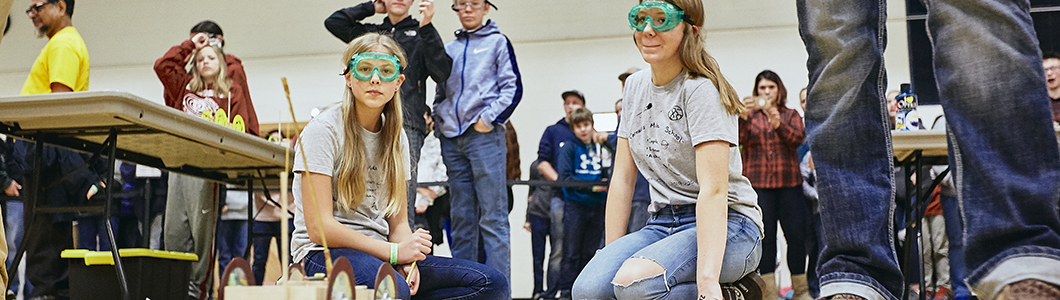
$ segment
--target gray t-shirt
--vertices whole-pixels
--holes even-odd
[[[667,205],[684,205],[696,203],[700,187],[696,174],[695,145],[710,141],[727,141],[730,145],[728,188],[728,208],[751,218],[762,232],[762,213],[757,204],[757,196],[748,179],[742,175],[742,162],[738,147],[738,117],[727,112],[721,103],[719,93],[712,81],[702,76],[690,79],[685,70],[665,86],[657,86],[652,83],[650,70],[642,70],[631,75],[627,78],[623,99],[625,99],[618,136],[628,140],[631,153],[638,169],[648,181],[650,187],[651,203],[648,210],[653,214]]]
[[[341,160],[344,139],[342,115],[340,107],[335,106],[321,113],[306,126],[301,133],[300,138],[306,154],[307,165],[303,163],[301,151],[296,151],[295,162],[293,169],[296,173],[292,188],[295,201],[295,227],[291,241],[292,254],[296,262],[301,261],[312,247],[321,247],[311,242],[305,225],[304,210],[302,195],[302,178],[299,172],[304,171],[332,176],[332,199],[328,199],[332,205],[334,219],[347,227],[374,239],[386,241],[390,232],[385,216],[386,205],[381,201],[390,197],[386,188],[384,175],[376,165],[376,158],[382,138],[379,133],[371,133],[358,125],[356,130],[360,130],[365,144],[368,165],[365,172],[366,182],[366,191],[365,198],[355,211],[344,211],[337,201],[337,175]],[[408,141],[403,129],[401,132],[401,143],[404,149],[405,169],[406,179],[411,178],[408,157]]]

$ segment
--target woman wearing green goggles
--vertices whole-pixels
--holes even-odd
[[[650,69],[634,73],[626,79],[622,125],[619,129],[615,161],[606,205],[605,238],[607,245],[594,256],[576,279],[572,289],[572,299],[761,299],[762,293],[761,278],[754,272],[761,259],[762,217],[755,192],[747,178],[742,175],[741,157],[736,147],[739,143],[739,115],[745,110],[735,91],[721,73],[716,61],[705,51],[702,29],[704,14],[702,0],[650,0],[633,7],[629,14],[635,44]],[[653,193],[649,210],[653,216],[641,230],[625,234],[638,169],[650,183]]]
[[[352,57],[347,68],[341,75],[345,75],[350,73],[352,77],[362,81],[370,81],[374,74],[379,76],[380,80],[384,82],[391,82],[398,79],[401,74],[401,65],[398,57],[391,54],[379,52],[361,52]]]
[[[690,17],[674,5],[663,1],[653,1],[644,2],[632,8],[628,16],[631,28],[639,32],[643,31],[649,24],[655,31],[662,32],[670,31],[683,21],[688,23],[688,25],[694,25]]]

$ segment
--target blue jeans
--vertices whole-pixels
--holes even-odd
[[[78,218],[78,249],[86,249],[94,251],[110,251],[111,249],[108,237],[106,231],[106,224],[102,215],[95,215],[97,216],[81,217]],[[117,217],[112,217],[111,220],[113,233],[118,234],[120,228]],[[115,238],[118,239],[117,235]]]
[[[638,231],[624,236],[608,245],[596,254],[575,282],[573,289],[573,299],[695,299],[698,293],[696,284],[697,248],[696,239],[695,206],[667,206],[652,216],[645,227]],[[728,235],[720,278],[721,283],[731,283],[756,270],[761,257],[761,235],[756,225],[748,217],[729,210],[727,223]],[[658,263],[667,271],[663,274],[636,281],[627,286],[616,285],[613,280],[620,266],[628,259],[635,257],[648,259]]]
[[[557,288],[563,291],[571,289],[575,280],[592,258],[603,242],[604,234],[604,217],[605,207],[604,203],[596,204],[586,204],[573,201],[565,201],[563,223],[564,234],[562,238],[565,249],[562,256],[560,281]]]
[[[940,195],[940,201],[943,207],[943,215],[945,226],[946,235],[949,241],[949,246],[950,280],[953,292],[955,297],[963,296],[970,297],[971,293],[967,285],[963,279],[967,273],[965,269],[964,260],[964,245],[961,239],[962,225],[962,221],[960,217],[958,203],[956,197],[945,195]]]
[[[545,270],[546,260],[545,253],[546,239],[556,241],[560,238],[550,236],[551,226],[551,219],[529,214],[527,217],[530,224],[533,264],[534,283],[533,290],[533,294],[538,294],[547,295],[556,288],[557,278],[559,271],[551,266],[551,261],[548,262],[548,272],[546,277]]]
[[[256,235],[253,239],[253,255],[254,261],[252,267],[255,279],[255,282],[258,286],[263,284],[265,269],[268,258],[271,241],[274,236],[277,240],[277,244],[280,244],[281,224],[279,221],[254,221],[253,232]],[[289,224],[288,229],[290,235],[294,231],[293,218],[288,220]],[[269,236],[260,236],[265,233]]]
[[[5,264],[9,271],[14,261],[15,255],[18,248],[22,241],[24,233],[23,210],[23,201],[8,201],[4,203],[4,219],[8,250],[8,256]],[[9,279],[10,290],[17,292],[19,287],[20,277],[16,271],[14,276]],[[29,295],[32,289],[32,285],[26,280],[26,286],[25,295]],[[24,267],[26,263],[22,263],[21,266]]]
[[[928,33],[934,50],[934,72],[952,143],[949,160],[959,194],[958,207],[965,226],[960,238],[966,247],[965,263],[969,287],[984,299],[994,299],[1005,285],[1030,278],[1060,285],[1060,218],[1055,207],[1060,194],[1060,154],[1053,129],[1039,50],[1027,1],[926,0]],[[808,51],[809,91],[807,114],[808,132],[818,176],[824,247],[820,261],[821,297],[845,293],[872,299],[895,299],[902,291],[902,279],[893,245],[893,201],[892,152],[888,116],[882,96],[887,84],[882,56],[885,42],[886,1],[797,0],[801,35]]]
[[[510,287],[506,278],[496,270],[481,264],[464,260],[428,255],[425,260],[417,262],[417,266],[420,271],[420,286],[416,296],[410,296],[410,290],[403,276],[399,275],[397,281],[400,299],[407,300],[411,298],[422,299],[482,299],[486,300],[505,299],[510,299]],[[377,258],[357,250],[345,248],[331,248],[331,254],[334,260],[344,256],[352,265],[356,285],[366,285],[370,289],[374,289],[374,283],[378,269],[384,262]],[[324,255],[322,251],[312,251],[305,257],[304,266],[307,274],[326,273]]]
[[[243,257],[247,246],[247,224],[246,220],[220,220],[217,226],[217,244],[216,244],[219,267],[220,270],[224,270],[232,258],[239,257]]]
[[[482,133],[470,128],[461,135],[453,138],[448,138],[439,134],[441,151],[447,170],[451,208],[450,214],[452,223],[452,257],[471,261],[482,262],[499,271],[510,279],[510,227],[507,208],[506,171],[506,149],[504,126],[496,124],[490,132]],[[480,248],[484,248],[488,253],[488,259],[479,253]]]

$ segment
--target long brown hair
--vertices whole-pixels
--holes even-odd
[[[344,210],[353,211],[362,203],[366,192],[366,180],[365,175],[368,161],[373,160],[379,162],[379,169],[384,175],[383,183],[389,195],[389,199],[380,199],[384,205],[386,218],[395,215],[407,204],[404,150],[404,146],[401,142],[402,126],[402,109],[400,92],[396,92],[391,100],[383,106],[383,124],[380,134],[382,140],[377,157],[368,158],[357,116],[354,94],[350,87],[346,85],[341,108],[344,126],[344,141],[342,149],[340,168],[337,173],[337,201]],[[380,45],[388,49],[390,53],[398,57],[402,66],[407,65],[405,54],[401,47],[390,37],[376,33],[367,33],[351,41],[342,56],[342,65],[346,67],[355,54],[368,51],[373,47]]]
[[[192,56],[188,63],[191,66],[190,71],[193,79],[189,82],[189,89],[196,94],[203,92],[206,88],[205,82],[197,66],[197,58],[201,53],[203,49],[210,48],[214,50],[218,60],[218,70],[212,88],[215,94],[220,97],[228,97],[232,85],[231,80],[227,78],[227,66],[225,54],[220,46],[209,45],[205,47],[194,51]]]
[[[759,96],[757,87],[759,83],[763,80],[769,80],[774,82],[777,86],[777,91],[776,98],[773,104],[777,107],[784,107],[786,104],[787,91],[785,86],[780,78],[778,74],[770,70],[764,70],[757,75],[755,81],[753,92],[752,94],[755,96]]]
[[[721,103],[730,114],[742,114],[746,109],[732,85],[725,79],[716,61],[705,49],[704,42],[705,32],[703,28],[704,16],[702,1],[698,0],[663,0],[680,8],[691,20],[699,30],[698,32],[686,23],[684,27],[682,40],[679,49],[679,54],[683,67],[689,71],[689,77],[703,76],[711,80],[719,91]]]

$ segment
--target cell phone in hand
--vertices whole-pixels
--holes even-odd
[[[758,97],[754,97],[754,108],[757,109],[765,109],[773,106],[773,101],[767,97],[765,96],[756,96]]]

